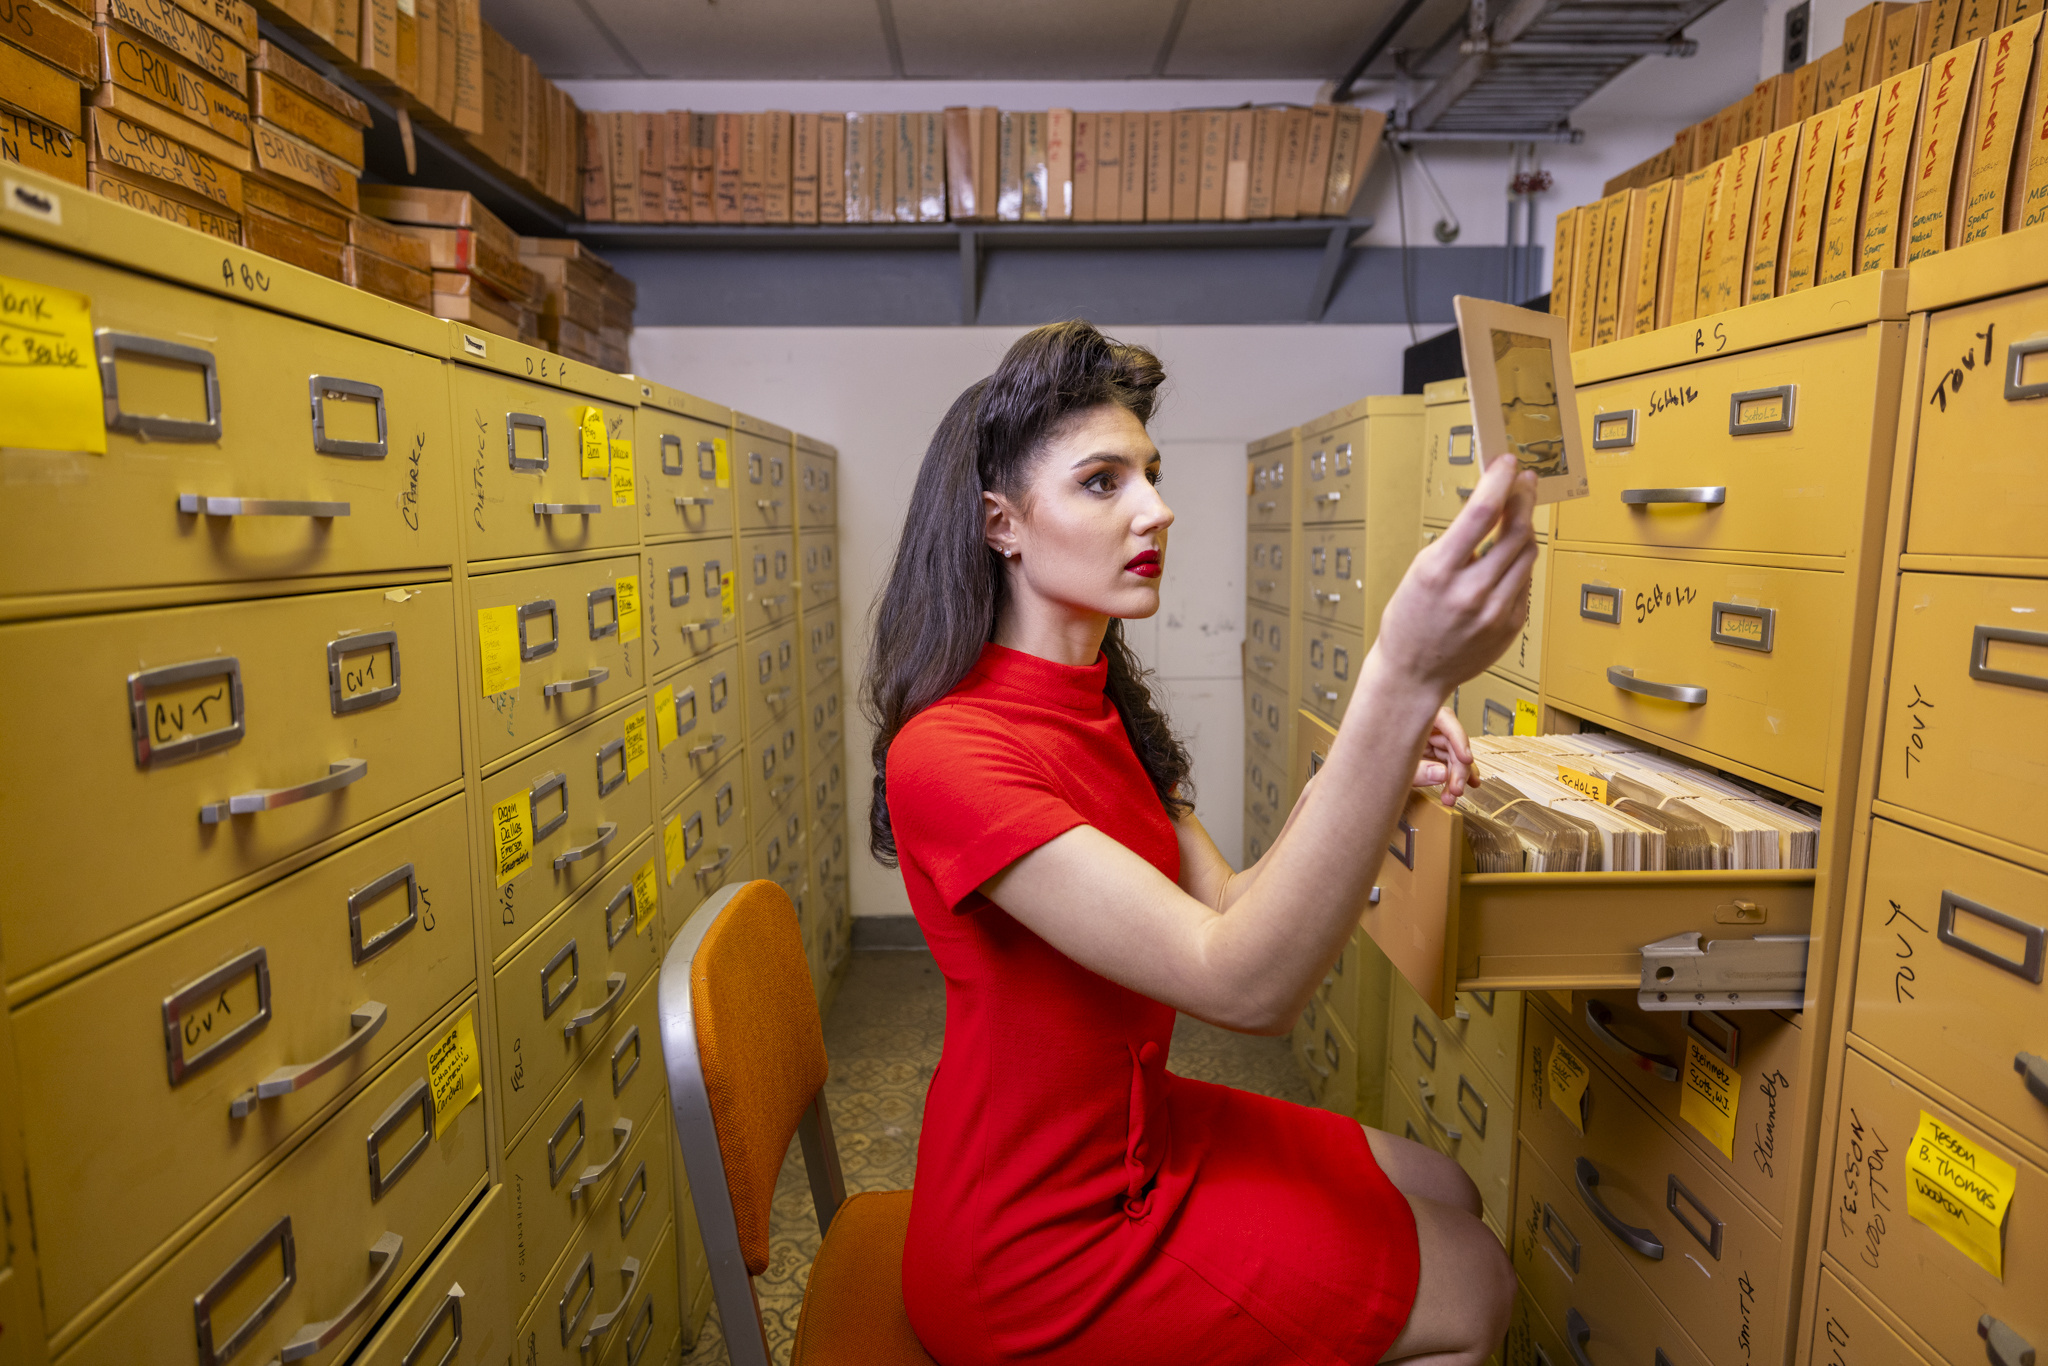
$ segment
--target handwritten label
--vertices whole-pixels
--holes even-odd
[[[654,918],[658,905],[658,887],[655,861],[650,858],[635,873],[632,884],[635,913],[635,933],[644,933]]]
[[[1548,1098],[1578,1133],[1584,1134],[1584,1098],[1590,1079],[1590,1069],[1560,1039],[1553,1043],[1545,1072],[1545,1087]]]
[[[636,496],[632,443],[624,438],[611,441],[610,454],[610,476],[613,506],[618,508],[631,507],[636,503]]]
[[[493,853],[497,887],[504,887],[532,865],[534,843],[528,795],[519,793],[493,805],[492,811]]]
[[[726,572],[722,577],[720,587],[721,620],[730,621],[736,614],[736,590],[735,575]]]
[[[646,770],[648,763],[648,714],[644,709],[634,713],[626,719],[624,733],[624,748],[628,782],[637,780]]]
[[[1957,363],[1944,370],[1936,365],[1937,381],[1927,403],[1945,414],[1950,396],[1958,396],[1968,374],[1973,371],[1978,363],[1974,342],[1958,359]],[[1994,360],[1993,345],[1996,323],[1988,323],[1984,331],[1973,334],[1974,339],[1983,341],[1983,361],[1988,373],[1993,373]]]
[[[637,640],[641,635],[641,613],[638,598],[638,582],[636,577],[630,575],[615,580],[615,609],[618,626],[618,638],[622,643]]]
[[[679,738],[675,714],[674,693],[673,685],[667,685],[655,691],[651,703],[655,716],[657,749],[664,750]]]
[[[0,275],[0,447],[106,453],[103,401],[92,333],[89,297]]]
[[[427,1061],[429,1079],[434,1107],[436,1139],[443,1137],[462,1110],[481,1097],[481,1065],[473,1013],[466,1011],[431,1047]]]
[[[1908,1208],[1910,1216],[1928,1227],[1996,1277],[2003,1280],[2003,1225],[2017,1176],[2015,1167],[1952,1125],[1923,1110],[1906,1159],[1909,1173]]]
[[[486,697],[517,690],[520,685],[520,653],[516,606],[507,606],[478,609],[478,622],[482,691]]]
[[[585,405],[579,412],[580,446],[580,472],[582,479],[605,478],[609,473],[609,443],[602,410]]]
[[[1781,394],[1769,397],[1742,401],[1739,407],[1736,421],[1742,425],[1780,422],[1784,420],[1784,400]]]
[[[1697,599],[1696,589],[1680,585],[1667,589],[1662,586],[1655,586],[1646,593],[1639,591],[1635,596],[1634,603],[1638,624],[1644,622],[1660,608],[1666,606],[1688,605]]]
[[[1685,1063],[1681,1079],[1680,1118],[1705,1136],[1723,1156],[1731,1159],[1742,1080],[1741,1074],[1703,1047],[1697,1039],[1688,1036]]]
[[[1685,406],[1699,397],[1698,389],[1689,385],[1680,385],[1665,388],[1651,394],[1646,412],[1646,417],[1655,417],[1668,410]],[[1626,435],[1625,416],[1616,420],[1624,425],[1614,435]],[[1608,439],[1609,434],[1603,430],[1600,439]]]
[[[1558,780],[1566,786],[1602,804],[1609,804],[1608,784],[1604,778],[1559,764],[1557,772]]]
[[[1515,714],[1512,730],[1513,735],[1538,735],[1538,710],[1536,704],[1525,699],[1517,699],[1515,706]]]
[[[1909,779],[1914,775],[1914,764],[1923,759],[1930,725],[1927,713],[1936,708],[1917,683],[1912,683],[1913,698],[1904,707],[1912,724],[1903,742],[1905,776]]]
[[[1721,636],[1762,644],[1764,636],[1764,620],[1761,616],[1724,610],[1717,612],[1716,629]]]
[[[716,488],[726,489],[731,487],[731,464],[728,442],[721,438],[712,441],[714,459]]]
[[[685,868],[686,860],[682,822],[679,815],[668,818],[663,828],[663,848],[667,882],[672,885],[676,877]]]

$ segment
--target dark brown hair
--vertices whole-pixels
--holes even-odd
[[[1119,405],[1145,424],[1153,415],[1165,374],[1157,358],[1145,348],[1114,342],[1085,320],[1037,327],[1015,343],[992,375],[963,391],[938,425],[919,470],[903,532],[888,580],[872,607],[871,646],[860,698],[874,729],[870,848],[877,860],[894,867],[898,855],[886,801],[886,756],[895,737],[914,716],[950,692],[968,673],[995,630],[1006,584],[1002,557],[986,545],[982,491],[1017,497],[1049,441],[1077,414],[1107,404]],[[1146,685],[1147,672],[1124,640],[1121,620],[1111,620],[1102,645],[1108,664],[1106,690],[1162,804],[1174,817],[1187,813],[1191,759]]]

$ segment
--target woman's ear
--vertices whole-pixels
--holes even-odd
[[[993,550],[1007,559],[1014,558],[1018,551],[1016,532],[1017,528],[1014,512],[1007,500],[996,494],[985,491],[981,494],[984,514],[985,543]]]

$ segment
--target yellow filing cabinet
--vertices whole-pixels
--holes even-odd
[[[1445,526],[1459,514],[1480,473],[1467,379],[1461,378],[1430,383],[1424,387],[1424,454],[1421,496],[1422,520],[1430,525]]]
[[[805,698],[804,708],[807,719],[805,742],[808,768],[815,768],[822,755],[843,748],[844,726],[841,717],[841,697],[839,689],[831,689]]]
[[[806,530],[798,535],[799,590],[804,611],[835,600],[838,596],[838,547],[836,529]]]
[[[795,526],[797,498],[792,469],[794,453],[789,430],[761,419],[734,412],[734,477],[737,501],[738,526],[743,534],[768,530],[788,531]]]
[[[806,725],[803,739],[803,763],[807,781],[813,783],[825,777],[829,768],[844,769],[844,752],[843,737],[837,727],[828,727],[821,732],[816,726]],[[813,716],[824,710],[829,702],[836,709],[838,690],[831,690],[807,700],[807,709]],[[828,802],[819,801],[813,803],[815,815],[824,820]],[[835,779],[834,790],[839,785]]]
[[[797,498],[796,525],[801,529],[836,527],[838,507],[838,454],[836,448],[816,438],[798,433],[793,436],[797,472],[796,479]]]
[[[1929,1359],[1902,1337],[1891,1325],[1847,1287],[1833,1271],[1824,1267],[1820,1272],[1818,1292],[1811,1317],[1815,1329],[1806,1360],[1826,1366],[1933,1366]]]
[[[800,611],[796,543],[794,537],[785,532],[752,534],[741,538],[738,562],[740,571],[740,617],[743,636],[749,638],[796,619]]]
[[[1290,429],[1253,442],[1249,447],[1247,526],[1287,529],[1295,518],[1295,492],[1301,483],[1296,457],[1296,430]]]
[[[1272,763],[1290,768],[1287,719],[1292,713],[1292,708],[1277,696],[1268,693],[1262,688],[1248,684],[1245,689],[1247,726],[1247,756],[1256,755]]]
[[[1356,1047],[1334,1014],[1313,997],[1291,1032],[1290,1044],[1307,1080],[1315,1105],[1350,1117],[1357,1109],[1358,1071]]]
[[[740,657],[737,650],[729,650],[689,665],[652,688],[649,704],[654,723],[652,764],[656,774],[655,804],[666,810],[678,797],[741,750],[744,738],[735,675]]]
[[[667,1182],[656,1177],[657,1162],[666,1167],[660,1139],[651,1134],[636,1141],[636,1151],[626,1154],[635,1171],[628,1189],[601,1202],[599,1211],[572,1239],[553,1276],[519,1329],[519,1360],[550,1363],[611,1362],[629,1336],[632,1309],[667,1276],[666,1297],[676,1294],[674,1261],[657,1268],[656,1248],[666,1231]]]
[[[642,555],[645,577],[641,602],[647,635],[646,650],[650,675],[658,679],[684,663],[699,660],[739,641],[738,579],[733,570],[736,547],[729,537],[708,540],[664,543],[648,546]]]
[[[757,838],[773,826],[786,809],[802,810],[804,777],[802,769],[802,752],[796,722],[792,720],[780,724],[758,737],[749,747],[746,765],[747,797],[751,829]]]
[[[1461,685],[1454,693],[1453,708],[1462,726],[1470,736],[1504,736],[1514,734],[1517,717],[1527,715],[1532,726],[1538,714],[1538,689],[1508,676],[1489,671]]]
[[[1292,693],[1291,670],[1293,659],[1288,647],[1291,631],[1288,612],[1253,601],[1247,605],[1247,642],[1245,648],[1246,678],[1249,683],[1286,695]]]
[[[806,612],[802,619],[801,649],[803,657],[803,687],[806,695],[838,687],[842,658],[839,635],[839,615],[836,605],[828,603]]]
[[[1513,1081],[1496,1077],[1465,1046],[1458,1032],[1426,1006],[1404,979],[1392,974],[1386,1034],[1386,1090],[1403,1094],[1430,1133],[1431,1144],[1459,1163],[1478,1189],[1487,1221],[1498,1228],[1508,1219],[1515,1136]]]
[[[752,876],[752,861],[749,851],[743,756],[736,755],[710,777],[663,812],[662,824],[665,920],[665,939],[672,939],[704,897],[729,881],[743,881]]]
[[[0,1010],[0,1330],[9,1342],[10,1366],[44,1366],[47,1356],[37,1257],[30,1230],[31,1205],[27,1190],[27,1171],[19,1122],[23,1107],[7,1013]]]
[[[798,660],[798,622],[792,621],[745,642],[741,651],[741,666],[744,676],[745,715],[750,738],[783,720],[800,714],[799,686],[803,675]]]
[[[493,1186],[450,1237],[356,1358],[360,1366],[498,1366],[513,1353],[513,1314],[510,1259],[512,1199],[502,1184]]]
[[[826,752],[809,765],[808,812],[813,825],[828,825],[843,820],[846,815],[846,765],[845,750],[841,747]]]
[[[1370,645],[1360,633],[1341,626],[1304,620],[1298,634],[1303,703],[1311,710],[1333,724],[1344,715]]]
[[[1290,569],[1294,557],[1290,552],[1298,537],[1285,529],[1253,528],[1248,535],[1248,597],[1252,603],[1287,612],[1292,603],[1294,582]]]
[[[602,1360],[602,1366],[661,1366],[680,1350],[680,1285],[676,1227],[672,1225],[661,1233],[654,1255],[644,1267],[634,1287],[625,1319],[617,1329]]]
[[[1416,454],[1422,444],[1423,399],[1413,394],[1364,397],[1300,428],[1300,462],[1303,468],[1302,486],[1297,496],[1302,526],[1373,521],[1376,514],[1367,506],[1382,492],[1400,504],[1397,515],[1411,527],[1419,490]]]
[[[730,446],[731,409],[641,377],[629,377],[637,388],[638,404],[633,423],[633,459],[644,543],[731,535],[736,527]]]
[[[803,908],[801,894],[806,890],[809,853],[804,834],[806,822],[800,810],[778,811],[756,837],[753,848],[754,876],[776,882],[797,905],[801,916]]]

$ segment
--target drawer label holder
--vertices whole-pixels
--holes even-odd
[[[1680,1011],[1710,1009],[1801,1010],[1809,947],[1809,935],[1760,935],[1752,938],[1705,941],[1698,931],[1690,931],[1644,946],[1637,1005],[1645,1011]]]

